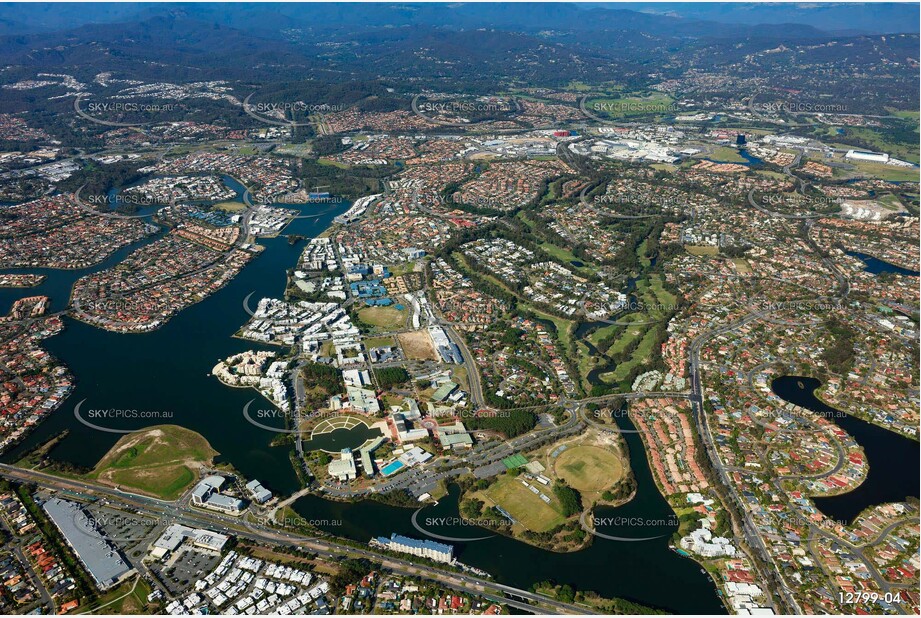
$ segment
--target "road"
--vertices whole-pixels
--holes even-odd
[[[332,557],[359,557],[381,562],[384,567],[400,574],[421,577],[437,581],[443,585],[474,594],[488,595],[491,590],[501,594],[495,600],[535,613],[595,614],[592,610],[583,606],[561,602],[539,594],[466,574],[449,571],[430,566],[419,567],[410,561],[383,555],[368,548],[358,548],[331,540],[278,531],[260,524],[244,523],[238,518],[189,508],[180,501],[171,502],[124,492],[113,488],[62,478],[36,471],[23,469],[0,463],[0,475],[11,480],[28,483],[50,490],[66,490],[92,499],[107,497],[154,518],[165,519],[191,526],[223,531],[259,543],[270,543],[305,549]],[[513,595],[521,600],[508,599],[505,595]],[[538,607],[527,603],[537,603]]]
[[[735,322],[718,327],[697,336],[689,347],[689,355],[691,386],[692,393],[691,402],[696,423],[700,433],[701,441],[724,490],[728,492],[729,496],[742,518],[741,528],[747,544],[757,551],[761,559],[773,569],[772,578],[765,577],[763,572],[760,581],[767,582],[777,578],[780,571],[769,550],[758,532],[754,522],[717,452],[707,416],[703,408],[703,390],[700,372],[700,352],[705,343],[717,336],[735,331],[750,322],[761,318],[769,314],[770,310],[761,310],[749,314]],[[785,586],[771,586],[781,594],[787,606],[783,613],[802,614],[799,605]],[[759,561],[753,561],[758,571],[762,571]]]

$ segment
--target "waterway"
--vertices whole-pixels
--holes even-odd
[[[253,390],[228,388],[207,373],[220,359],[245,350],[266,347],[231,337],[249,317],[243,307],[244,298],[281,297],[285,287],[285,271],[295,266],[302,248],[283,237],[259,240],[266,247],[228,285],[200,303],[187,308],[153,333],[121,334],[105,331],[65,317],[65,332],[44,341],[43,346],[66,365],[77,379],[73,394],[18,446],[4,454],[3,462],[14,462],[27,450],[68,429],[70,434],[52,451],[52,458],[92,467],[121,436],[83,426],[74,416],[75,405],[85,399],[82,409],[112,408],[169,412],[169,417],[107,421],[106,427],[132,431],[155,424],[173,423],[201,433],[220,454],[219,461],[227,461],[248,478],[256,478],[276,493],[291,493],[300,488],[288,457],[290,446],[270,447],[275,432],[261,430],[245,420],[242,410],[251,399],[266,407],[269,403]],[[598,525],[599,532],[620,537],[658,537],[652,540],[629,542],[595,538],[591,546],[581,552],[561,554],[542,550],[506,537],[458,544],[460,560],[492,573],[498,581],[524,588],[549,579],[679,613],[726,613],[711,580],[695,562],[671,550],[668,542],[675,529],[672,510],[655,487],[640,438],[635,434],[625,434],[638,487],[635,499],[618,509],[604,508],[595,513],[598,518],[623,517],[624,525]],[[410,524],[412,511],[373,502],[340,503],[309,495],[296,503],[297,510],[308,519],[343,520],[343,526],[328,531],[362,541],[396,532],[418,537],[423,535]],[[14,299],[38,293],[51,294],[56,310],[66,307],[73,282],[84,274],[113,265],[137,247],[138,243],[115,254],[99,266],[81,271],[47,271],[49,278],[38,288],[0,290],[0,301],[8,307]],[[350,203],[288,205],[316,218],[295,220],[284,232],[311,237],[320,234]],[[436,506],[426,508],[419,520],[444,515],[458,517],[457,491]],[[428,526],[433,532],[467,538],[486,535],[490,532],[465,526]],[[626,428],[633,428],[626,418],[617,419]]]
[[[921,476],[917,463],[921,454],[918,442],[830,407],[815,396],[815,390],[821,386],[821,382],[814,378],[798,376],[784,376],[774,380],[771,385],[772,391],[783,400],[821,414],[849,433],[864,450],[869,468],[868,477],[855,489],[842,495],[813,498],[817,508],[830,518],[840,521],[852,522],[864,509],[884,503],[903,501],[910,496],[918,498]]]
[[[381,436],[380,430],[360,423],[349,429],[343,428],[335,429],[329,432],[312,435],[309,440],[304,441],[303,446],[305,451],[323,450],[329,453],[337,453],[346,448],[356,450],[367,442]]]
[[[909,276],[918,277],[921,273],[901,267],[895,265],[872,256],[858,252],[852,251],[847,251],[848,256],[856,257],[864,262],[865,266],[864,270],[872,274],[894,273]]]
[[[256,390],[229,388],[208,374],[220,359],[250,349],[278,349],[231,337],[249,319],[242,302],[252,292],[251,307],[262,297],[282,298],[285,287],[286,270],[295,267],[304,244],[290,244],[285,236],[259,240],[266,250],[254,257],[228,285],[201,302],[186,308],[155,332],[140,334],[119,334],[98,329],[65,316],[65,331],[42,342],[43,347],[63,362],[76,378],[76,386],[70,397],[15,448],[4,454],[3,462],[15,462],[24,451],[67,429],[71,433],[53,449],[53,458],[84,466],[93,466],[121,435],[91,429],[75,419],[74,406],[86,399],[81,409],[108,408],[164,413],[157,420],[124,418],[106,422],[105,427],[124,430],[166,423],[177,424],[201,433],[220,454],[219,461],[229,461],[248,478],[256,478],[274,492],[291,493],[300,487],[288,457],[290,446],[272,447],[268,445],[276,434],[255,427],[243,417],[243,407],[254,398],[259,406],[271,406]],[[38,294],[51,295],[54,311],[67,307],[71,286],[80,276],[112,266],[150,238],[119,251],[97,267],[78,271],[21,269],[17,272],[42,272],[49,278],[39,287],[0,290],[0,300],[7,311],[16,298]],[[316,236],[330,225],[334,217],[350,208],[348,200],[337,203],[285,204],[307,216],[319,217],[294,220],[283,232],[308,237]]]
[[[763,160],[755,156],[748,152],[747,148],[738,148],[737,151],[740,156],[745,160],[744,162],[719,160],[711,158],[706,158],[705,160],[720,164],[736,163],[742,165],[759,165],[763,164]]]
[[[625,433],[638,488],[634,500],[618,508],[600,508],[594,514],[596,521],[611,523],[597,526],[599,532],[613,536],[631,538],[659,537],[648,541],[617,541],[596,537],[588,548],[574,553],[555,553],[500,535],[479,541],[451,542],[460,561],[488,572],[500,582],[524,589],[544,580],[568,583],[581,590],[593,590],[605,596],[623,598],[676,613],[725,614],[714,584],[695,561],[681,556],[669,548],[670,538],[676,529],[673,511],[656,488],[639,434]],[[319,527],[332,534],[366,542],[372,538],[397,533],[416,538],[426,538],[411,522],[414,509],[391,506],[371,501],[349,503],[329,501],[310,494],[298,500],[292,507],[304,518],[337,523]],[[452,485],[448,496],[435,505],[426,507],[415,517],[418,524],[434,534],[463,539],[475,539],[493,534],[490,530],[457,521],[459,489]],[[635,429],[627,418],[618,416],[617,421],[623,429]],[[614,518],[621,518],[621,525],[614,525]]]

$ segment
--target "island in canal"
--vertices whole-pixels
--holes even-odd
[[[459,508],[462,517],[482,527],[550,551],[569,552],[582,550],[593,538],[593,511],[598,507],[622,505],[632,498],[636,487],[629,461],[626,445],[618,434],[591,428],[581,434],[543,445],[525,454],[517,454],[502,460],[505,472],[491,478],[462,477],[458,482],[462,490]]]

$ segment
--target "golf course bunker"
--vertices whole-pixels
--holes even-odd
[[[371,425],[369,421],[356,416],[344,415],[321,420],[314,428],[311,433],[310,440],[305,442],[303,446],[305,451],[314,451],[321,450],[330,453],[337,453],[346,448],[356,450],[384,434],[378,426]]]

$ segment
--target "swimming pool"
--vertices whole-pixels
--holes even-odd
[[[401,460],[395,460],[388,464],[381,469],[381,473],[385,476],[392,475],[401,469],[406,466]]]

